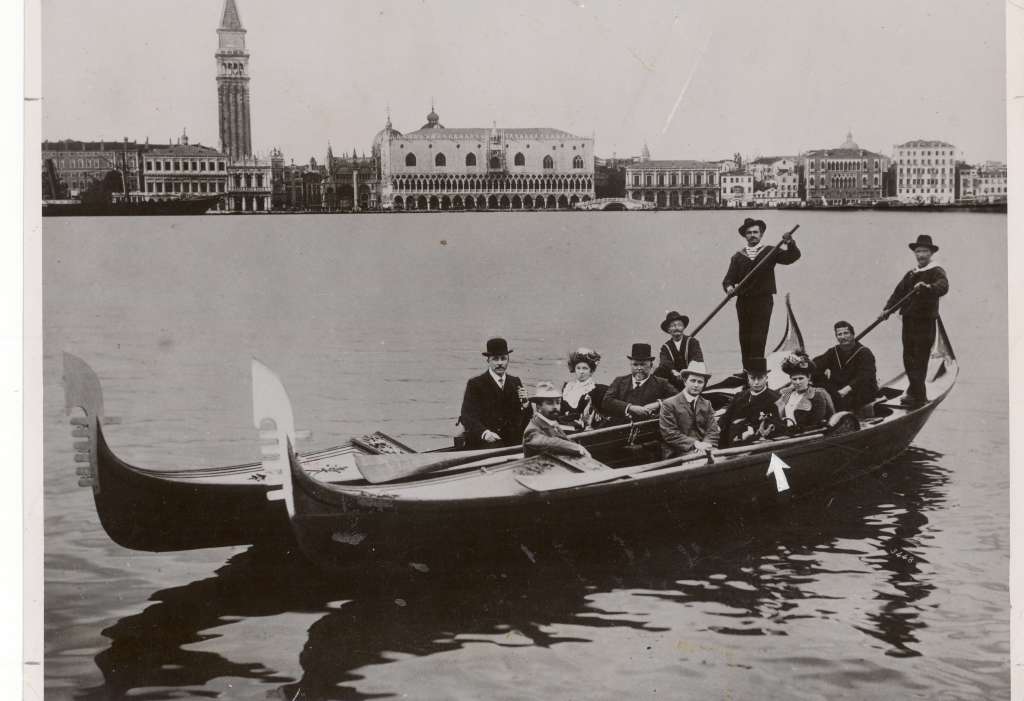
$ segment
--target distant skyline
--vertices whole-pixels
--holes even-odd
[[[367,151],[389,108],[395,128],[405,133],[420,128],[433,102],[444,126],[549,126],[596,138],[597,155],[637,156],[646,140],[653,158],[721,159],[733,155],[780,155],[840,145],[849,129],[860,147],[890,155],[894,144],[918,138],[951,141],[968,161],[1006,160],[1004,7],[995,0],[964,5],[923,0],[868,0],[853,6],[800,0],[719,4],[691,1],[520,0],[497,6],[473,2],[300,0],[287,4],[237,0],[250,54],[253,148],[262,155],[278,146],[289,161],[323,160],[329,142],[336,153]],[[134,139],[166,144],[187,129],[191,141],[218,147],[214,53],[223,0],[178,0],[172,4],[102,0],[42,0],[43,138]]]

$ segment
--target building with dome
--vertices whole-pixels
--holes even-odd
[[[886,171],[889,166],[890,159],[884,155],[862,149],[852,138],[852,133],[848,132],[846,140],[837,148],[813,150],[802,155],[801,162],[806,180],[806,201],[813,206],[825,206],[874,202],[882,199]]]
[[[432,106],[425,123],[417,130],[403,134],[393,127],[389,115],[383,129],[374,137],[371,155],[378,167],[378,194],[380,207],[385,210],[534,209],[567,209],[594,198],[594,139],[547,127],[510,128],[446,128]]]

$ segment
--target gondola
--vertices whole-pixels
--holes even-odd
[[[134,466],[119,458],[107,442],[103,427],[118,421],[105,415],[101,384],[95,372],[83,359],[66,352],[63,357],[63,381],[67,414],[82,412],[70,418],[80,487],[91,487],[99,519],[109,538],[125,548],[147,551],[173,551],[250,544],[291,537],[284,509],[268,501],[265,467],[259,462],[211,468],[155,469]],[[354,464],[355,454],[398,454],[414,452],[411,448],[380,431],[337,446],[299,455],[298,462],[307,476],[318,481],[347,483],[361,478]],[[630,440],[637,444],[656,438],[657,422],[653,420],[604,430],[592,438],[585,431],[577,438],[586,446],[590,440]],[[776,356],[803,347],[803,340],[787,297],[786,301],[787,319],[785,332],[775,351]],[[719,405],[723,405],[742,383],[732,375],[708,389],[707,394]]]
[[[599,522],[617,524],[647,519],[650,514],[747,503],[771,504],[860,477],[892,461],[909,445],[955,384],[959,368],[941,320],[937,320],[937,338],[927,376],[928,402],[916,408],[886,403],[908,386],[905,374],[883,384],[873,418],[861,420],[849,412],[837,413],[823,430],[716,451],[695,457],[660,460],[655,450],[637,450],[610,436],[589,446],[594,459],[566,458],[542,455],[483,466],[464,465],[455,472],[389,484],[323,483],[306,474],[292,449],[291,406],[283,387],[272,372],[254,361],[254,419],[266,439],[264,464],[273,490],[268,498],[284,502],[296,542],[307,558],[327,569],[345,568],[364,559],[436,544],[450,552],[466,542],[492,548],[516,541],[524,531],[547,533],[585,532]]]

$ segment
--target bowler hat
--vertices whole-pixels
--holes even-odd
[[[738,231],[741,236],[745,235],[746,230],[752,226],[758,226],[762,234],[766,231],[766,225],[764,221],[757,219],[757,220],[747,217],[744,222],[743,225],[739,227]]]
[[[688,326],[689,322],[689,317],[681,314],[677,311],[671,311],[667,313],[665,320],[661,323],[660,327],[664,332],[668,333],[668,328],[671,323],[678,320],[683,322],[684,327]]]
[[[627,356],[628,359],[638,361],[642,361],[653,360],[654,358],[651,352],[651,345],[644,343],[634,343],[632,345],[631,354]]]
[[[687,367],[681,371],[681,376],[684,380],[688,375],[695,375],[702,376],[706,380],[712,376],[707,371],[706,363],[699,361],[690,361]]]
[[[938,246],[933,244],[931,236],[927,234],[923,234],[918,236],[916,241],[908,244],[909,250],[914,250],[920,247],[925,247],[930,248],[933,253],[939,250]]]
[[[753,357],[744,360],[744,370],[750,374],[765,374],[768,372],[766,359],[762,357]]]
[[[501,337],[489,339],[486,344],[486,351],[481,354],[488,357],[503,355],[509,355],[513,349],[509,349],[505,339]]]
[[[561,394],[554,386],[551,382],[542,381],[537,383],[536,390],[534,394],[528,398],[531,401],[542,401],[546,399],[561,399]]]

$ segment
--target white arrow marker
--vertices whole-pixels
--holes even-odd
[[[776,481],[777,491],[780,493],[789,490],[789,484],[783,471],[791,468],[786,463],[773,452],[770,459],[770,463],[766,475],[774,475]]]

